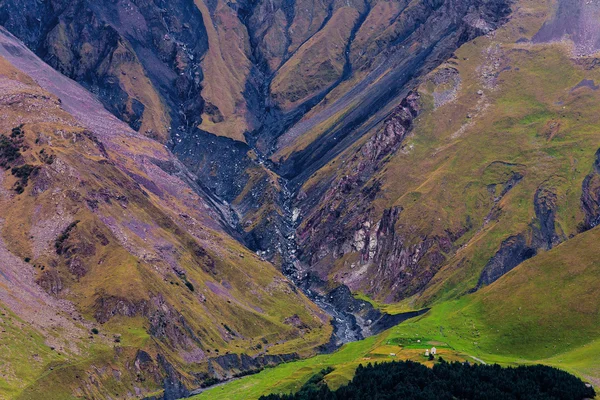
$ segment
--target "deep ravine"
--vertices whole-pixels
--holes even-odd
[[[284,178],[280,176],[279,181],[281,188],[281,209],[283,213],[281,224],[283,231],[279,236],[283,242],[278,244],[277,249],[271,249],[270,254],[279,252],[283,261],[281,267],[282,272],[291,281],[309,298],[332,318],[331,323],[334,329],[333,333],[328,343],[320,347],[320,351],[326,353],[334,351],[346,343],[357,341],[379,333],[405,320],[424,313],[427,309],[393,315],[381,312],[369,302],[355,298],[347,286],[341,285],[331,289],[329,285],[312,273],[297,257],[299,247],[296,238],[296,230],[301,220],[298,210],[294,208],[294,201],[296,194],[290,187],[290,183]],[[258,251],[259,255],[268,256],[265,252]],[[266,161],[264,165],[271,166]]]
[[[334,330],[331,340],[323,349],[325,351],[331,351],[346,343],[359,340],[364,338],[361,327],[357,324],[355,315],[336,309],[335,305],[330,302],[327,295],[321,295],[315,291],[310,289],[310,278],[308,273],[302,266],[296,255],[298,251],[298,247],[295,234],[299,218],[292,206],[294,195],[289,188],[289,183],[283,178],[281,178],[284,216],[283,221],[287,230],[283,236],[285,239],[285,247],[287,251],[283,252],[284,262],[282,268],[283,273],[311,299],[316,304],[329,315],[332,317],[332,323]]]

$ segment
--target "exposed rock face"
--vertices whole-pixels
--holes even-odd
[[[163,390],[162,395],[144,397],[144,400],[175,400],[185,398],[190,396],[191,392],[182,382],[182,375],[159,353],[156,360],[153,360],[152,356],[143,350],[139,350],[136,355],[134,365],[139,380],[152,379],[161,383]]]
[[[381,292],[389,292],[394,293],[395,299],[405,298],[421,290],[433,277],[445,260],[444,252],[448,252],[451,248],[450,241],[447,237],[425,237],[415,244],[409,244],[401,234],[397,233],[396,223],[400,217],[400,212],[398,208],[385,210],[376,233],[376,242],[369,245],[369,254],[370,260],[376,268],[369,276],[369,285],[374,293]]]
[[[395,109],[385,122],[383,130],[378,131],[366,144],[361,150],[361,152],[365,160],[361,160],[365,165],[372,168],[376,168],[376,164],[382,160],[386,155],[394,153],[398,148],[399,144],[403,141],[412,126],[414,118],[418,115],[420,110],[419,97],[418,93],[409,93],[407,97],[403,99],[399,107]]]
[[[536,238],[541,242],[538,247],[548,250],[566,239],[565,235],[561,232],[557,234],[556,222],[555,224],[557,203],[557,195],[550,190],[542,187],[536,191],[534,199],[534,209],[540,228],[539,233]]]
[[[536,249],[527,246],[525,238],[522,234],[506,239],[502,244],[499,250],[486,265],[482,272],[478,285],[489,285],[511,270],[522,262],[536,255]]]
[[[558,41],[567,36],[574,42],[576,51],[578,55],[583,55],[592,54],[600,49],[600,30],[598,27],[597,20],[600,13],[600,7],[597,3],[580,0],[560,0],[554,18],[546,22],[542,28],[533,39],[536,42]]]
[[[481,273],[477,287],[491,284],[524,261],[536,255],[539,250],[549,250],[564,241],[566,237],[556,222],[557,206],[557,196],[551,189],[542,186],[535,192],[533,203],[536,218],[530,225],[528,231],[508,238],[503,241],[499,249],[486,265]]]
[[[593,166],[593,170],[584,180],[582,187],[582,191],[581,206],[585,214],[585,219],[580,230],[585,230],[590,229],[600,224],[600,149],[596,153],[596,159]]]
[[[418,94],[410,93],[393,112],[378,131],[357,150],[343,170],[351,173],[334,179],[321,196],[316,192],[300,202],[305,218],[299,229],[300,259],[308,265],[315,265],[322,276],[327,274],[327,265],[349,253],[357,252],[361,258],[350,267],[350,271],[338,278],[352,289],[368,287],[371,293],[377,293],[388,289],[397,294],[397,298],[412,294],[412,290],[418,290],[429,281],[444,259],[439,249],[440,245],[447,245],[447,239],[426,238],[417,244],[406,244],[404,235],[398,233],[396,225],[400,218],[402,209],[397,207],[385,210],[380,220],[374,222],[371,203],[377,196],[379,189],[376,181],[366,186],[373,174],[385,164],[385,157],[396,152],[410,130],[414,119],[421,109]],[[424,275],[422,270],[416,274],[424,261],[430,262],[431,271]],[[311,211],[310,205],[324,204]],[[415,286],[415,275],[419,276],[420,283]]]
[[[433,93],[434,101],[434,107],[437,108],[454,100],[461,86],[462,79],[461,79],[459,71],[455,68],[448,67],[440,69],[439,71],[433,73],[429,80],[437,89],[443,88],[441,90],[437,90]]]
[[[112,318],[116,316],[134,317],[144,315],[147,306],[145,302],[134,302],[126,298],[119,298],[115,296],[106,295],[104,296],[99,296],[96,300],[94,307],[96,311],[94,317],[100,324],[107,322]]]
[[[299,358],[298,354],[294,353],[289,354],[275,355],[262,355],[255,357],[251,357],[245,354],[229,354],[211,358],[209,362],[209,372],[213,378],[220,380],[224,380],[250,373],[258,371],[266,367],[271,367],[281,363],[295,360]]]
[[[175,400],[187,397],[190,395],[190,391],[182,382],[182,377],[170,363],[160,354],[157,357],[157,361],[165,373],[165,377],[163,379],[163,387],[164,391],[161,400]]]
[[[358,326],[360,326],[362,335],[366,337],[377,334],[405,320],[425,313],[429,309],[425,309],[413,312],[395,314],[395,315],[386,314],[373,307],[371,303],[354,298],[349,288],[345,285],[341,285],[326,294],[330,302],[338,311],[350,314],[355,316]]]

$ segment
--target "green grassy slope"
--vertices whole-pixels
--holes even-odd
[[[586,88],[572,89],[584,79],[598,80],[597,72],[583,69],[574,62],[567,47],[560,45],[544,45],[522,48],[518,45],[502,44],[502,62],[513,69],[499,74],[499,85],[482,104],[481,111],[477,111],[481,100],[472,100],[472,92],[445,110],[440,108],[423,119],[425,136],[415,135],[414,148],[435,149],[434,172],[414,190],[422,195],[422,202],[410,206],[408,197],[398,192],[397,204],[407,205],[409,219],[422,215],[435,226],[429,234],[442,234],[442,228],[457,231],[466,226],[467,217],[474,225],[455,244],[463,246],[454,254],[449,254],[447,263],[430,283],[419,302],[426,303],[459,295],[476,285],[481,268],[498,249],[501,241],[512,235],[525,231],[527,235],[536,224],[533,201],[536,190],[545,187],[557,195],[556,230],[567,236],[578,233],[578,225],[583,218],[580,208],[581,183],[591,168],[595,152],[600,144],[596,106],[599,100],[597,92]],[[491,168],[496,160],[522,167],[523,179],[496,204],[499,211],[488,223],[486,218],[494,207],[484,196],[488,185],[504,180]],[[470,60],[477,57],[482,48],[469,43],[458,56]],[[434,115],[441,121],[453,121],[452,115],[477,115],[471,119],[443,128],[444,122],[435,122]],[[399,172],[397,164],[389,167],[392,174]],[[432,212],[443,203],[441,214]],[[447,132],[447,137],[439,136],[440,132]],[[483,46],[494,46],[492,40]],[[417,153],[408,158],[420,158]]]
[[[270,392],[285,393],[298,388],[312,375],[328,365],[337,369],[327,377],[329,385],[336,387],[350,379],[356,366],[360,363],[400,359],[426,360],[422,355],[424,349],[435,345],[444,358],[510,365],[540,363],[555,366],[575,374],[596,385],[600,385],[600,362],[597,357],[600,346],[600,286],[600,254],[595,250],[600,236],[600,229],[596,228],[577,236],[554,249],[527,261],[493,284],[473,294],[434,306],[429,313],[401,324],[375,337],[349,344],[333,355],[323,355],[299,362],[286,364],[208,391],[196,398],[203,399],[253,399]],[[394,359],[388,353],[397,353]]]
[[[298,236],[305,248],[316,249],[314,253],[332,255],[310,263],[332,282],[347,284],[354,292],[363,293],[382,303],[404,302],[399,308],[418,308],[457,298],[477,286],[482,269],[510,236],[523,235],[527,244],[543,251],[534,240],[540,226],[534,203],[537,191],[554,193],[556,235],[562,239],[577,234],[584,217],[581,207],[582,182],[591,170],[596,151],[600,146],[600,120],[596,109],[600,99],[600,91],[580,82],[600,82],[600,70],[591,67],[594,57],[575,56],[567,42],[535,44],[529,41],[552,14],[553,2],[544,0],[520,0],[514,4],[510,21],[493,33],[467,43],[457,50],[451,59],[423,79],[418,87],[423,107],[401,149],[389,155],[371,176],[363,179],[360,173],[370,140],[385,129],[381,126],[312,176],[301,189],[310,200],[297,202],[303,213]],[[375,235],[377,225],[385,210],[395,207],[402,209],[395,226],[398,243],[394,248],[375,249],[376,256],[371,258],[366,241],[356,248],[355,238]],[[428,241],[434,243],[424,251],[416,252],[414,248]],[[504,192],[511,175],[522,178]],[[454,78],[443,84],[434,83],[450,72]],[[344,238],[327,242],[339,232],[344,232]],[[392,255],[402,253],[410,255],[403,261]],[[371,193],[375,187],[380,189],[370,199],[363,193]]]

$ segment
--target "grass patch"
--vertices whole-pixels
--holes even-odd
[[[600,369],[597,356],[600,345],[600,307],[596,301],[600,296],[600,256],[594,244],[600,240],[600,229],[596,228],[575,237],[554,249],[530,259],[493,284],[473,294],[458,299],[437,304],[425,315],[409,320],[374,337],[346,345],[334,354],[317,356],[310,359],[285,364],[207,391],[194,398],[201,399],[254,399],[270,393],[287,393],[297,391],[311,376],[328,367],[336,369],[323,379],[333,390],[351,379],[359,363],[411,360],[433,365],[424,355],[424,350],[435,346],[446,361],[465,360],[476,362],[496,363],[506,366],[542,364],[558,367],[596,385],[600,385]]]

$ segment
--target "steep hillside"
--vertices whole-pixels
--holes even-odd
[[[159,143],[140,135],[108,113],[92,95],[39,60],[4,29],[0,33],[1,118],[0,123],[1,200],[0,217],[2,222],[0,248],[3,268],[0,277],[2,318],[2,371],[0,387],[4,396],[19,398],[98,398],[139,396],[164,389],[164,398],[179,398],[204,381],[223,378],[308,354],[316,347],[328,341],[331,331],[327,317],[271,265],[261,260],[228,234],[228,208],[212,200],[193,180],[181,163]]]
[[[242,47],[244,40],[237,37],[237,12],[221,3],[215,8],[189,0],[171,1],[145,0],[108,2],[52,0],[47,2],[2,0],[0,4],[0,23],[55,69],[80,83],[98,96],[106,108],[136,131],[169,145],[197,176],[200,185],[227,202],[233,202],[248,187],[266,187],[265,205],[270,192],[276,191],[267,170],[256,162],[256,157],[243,141],[243,132],[252,129],[242,93],[248,77],[249,63]],[[243,215],[254,207],[240,206],[239,213]],[[211,79],[205,79],[205,74],[211,74]]]
[[[313,175],[301,188],[295,202],[302,221],[298,229],[299,258],[311,272],[330,282],[344,283],[353,290],[385,302],[403,301],[407,308],[420,307],[441,300],[460,296],[491,283],[520,263],[596,225],[598,212],[597,153],[600,143],[596,105],[600,101],[596,84],[599,78],[594,55],[579,53],[570,41],[547,43],[539,38],[553,22],[551,2],[518,1],[508,23],[494,32],[465,44],[446,62],[422,79],[420,84],[384,121],[373,128],[369,134]]]
[[[426,315],[410,320],[374,337],[347,345],[335,354],[286,364],[202,393],[197,399],[256,399],[265,394],[295,392],[312,376],[328,366],[335,369],[325,377],[325,381],[332,390],[348,382],[359,364],[397,360],[415,360],[430,366],[435,363],[424,356],[425,350],[435,346],[439,355],[448,361],[457,360],[481,363],[511,365],[545,364],[571,372],[597,387],[600,383],[600,369],[597,356],[600,345],[600,307],[596,300],[600,294],[598,280],[600,256],[596,250],[600,230],[595,228],[525,262],[494,283],[479,291],[457,300],[437,305]]]
[[[328,301],[330,291],[340,285],[384,302],[405,301],[406,308],[415,309],[483,287],[525,260],[596,224],[597,198],[594,190],[597,180],[589,174],[599,142],[593,105],[598,99],[593,54],[597,42],[590,16],[598,11],[596,5],[562,0],[554,11],[551,1],[362,1],[168,2],[142,0],[97,4],[89,1],[13,2],[0,2],[0,21],[53,66],[95,92],[111,112],[137,130],[167,143],[210,197],[228,204],[234,212],[226,221],[246,245],[277,266],[306,290]],[[574,44],[547,44],[567,34]],[[341,308],[352,309],[346,296]]]
[[[600,309],[596,300],[600,294],[598,279],[600,260],[595,244],[600,233],[597,227],[568,241],[521,264],[496,282],[477,292],[458,300],[442,304],[427,315],[398,327],[397,331],[406,336],[417,334],[449,343],[452,347],[487,362],[514,363],[541,363],[555,366],[572,372],[591,382],[596,386],[600,383],[600,370],[596,355],[600,344]]]
[[[246,234],[244,240],[252,249],[264,252],[266,257],[286,269],[293,262],[287,238],[290,230],[288,202],[290,195],[306,178],[370,130],[374,122],[381,121],[406,92],[407,86],[413,79],[437,66],[465,41],[496,28],[510,12],[506,0],[483,1],[471,0],[420,1],[356,0],[351,1],[203,1],[121,0],[108,4],[82,0],[73,1],[55,0],[45,2],[4,0],[0,2],[0,23],[21,39],[49,64],[98,94],[107,108],[137,131],[166,142],[196,176],[200,184],[233,207]],[[294,180],[293,188],[280,180],[278,174]]]

